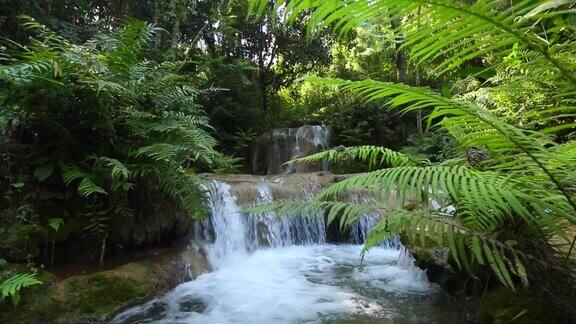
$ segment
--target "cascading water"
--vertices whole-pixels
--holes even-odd
[[[366,240],[369,232],[378,222],[382,216],[378,214],[371,214],[360,216],[356,224],[350,226],[350,242],[356,244],[363,244]],[[363,195],[355,195],[349,198],[354,202],[364,204],[368,204],[377,205],[378,203],[374,197]],[[393,249],[401,249],[402,245],[398,237],[394,236],[389,239],[379,244],[382,247]]]
[[[265,245],[276,247],[297,244],[321,244],[326,242],[325,225],[324,218],[317,215],[302,215],[299,217],[279,217],[271,212],[259,215],[255,215],[251,217],[252,222],[256,222],[254,229],[257,232],[260,230],[265,235]],[[274,201],[272,190],[269,182],[262,180],[255,185],[258,193],[256,203],[268,203]],[[302,187],[302,198],[306,200],[311,199],[315,190]],[[260,232],[255,235],[261,236]],[[256,226],[260,224],[264,226]]]
[[[320,151],[329,148],[330,131],[328,127],[321,125],[305,125],[298,128],[287,128],[277,129],[263,135],[258,139],[253,149],[252,158],[252,165],[254,174],[284,174],[298,172],[307,172],[324,170],[328,170],[328,163],[314,164],[284,164],[293,159],[306,156]]]
[[[250,193],[250,199],[240,198],[238,182],[214,181],[210,195],[211,219],[195,234],[214,270],[182,284],[163,296],[123,312],[113,320],[118,323],[140,323],[144,322],[165,323],[312,323],[334,321],[360,321],[434,323],[455,322],[455,314],[449,306],[438,306],[442,300],[437,287],[427,281],[424,272],[414,267],[410,254],[393,244],[371,249],[361,263],[360,254],[362,246],[357,244],[327,244],[323,217],[316,215],[304,215],[294,218],[279,217],[272,214],[253,216],[241,215],[239,201],[257,203],[273,201],[277,195],[286,195],[285,189],[296,199],[309,199],[319,188],[317,184],[327,176],[315,178],[304,184],[294,181],[290,184],[254,176],[242,188]],[[360,222],[354,240],[363,240],[366,232],[375,221],[374,216],[366,215]]]
[[[230,186],[223,182],[214,182],[209,198],[211,213],[210,223],[214,232],[214,243],[206,246],[208,259],[211,265],[217,269],[227,266],[233,266],[248,255],[249,252],[255,250],[256,246],[253,241],[250,232],[246,231],[247,219],[241,215],[235,198],[231,193]]]

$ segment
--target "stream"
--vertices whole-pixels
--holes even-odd
[[[370,250],[362,260],[361,253],[366,234],[377,221],[378,215],[364,215],[351,230],[345,242],[330,241],[324,218],[320,215],[303,214],[298,217],[282,217],[271,213],[251,216],[241,214],[242,206],[275,201],[279,199],[309,200],[320,190],[335,181],[335,176],[324,172],[269,176],[242,175],[218,176],[210,178],[209,195],[210,218],[194,228],[190,238],[191,248],[200,249],[207,258],[213,270],[181,284],[163,296],[124,311],[113,319],[113,323],[399,323],[453,323],[457,321],[456,310],[438,286],[429,282],[424,272],[416,267],[411,256],[402,246],[397,238],[393,238]],[[299,147],[283,147],[289,152],[277,155],[282,158],[272,164],[282,163],[304,151],[305,138],[287,141]],[[323,131],[321,127],[308,128],[309,132],[297,131],[277,132],[273,134],[310,134],[312,146],[328,137],[314,132]]]
[[[216,180],[210,198],[212,216],[204,226],[211,229],[196,235],[214,236],[212,242],[201,245],[214,271],[182,284],[163,296],[123,312],[115,318],[114,323],[278,323],[338,323],[363,322],[402,323],[452,323],[456,321],[456,314],[439,287],[428,282],[424,272],[413,265],[413,259],[395,239],[370,250],[361,261],[362,244],[326,244],[323,219],[319,217],[284,218],[271,215],[248,216],[240,214],[240,208],[229,184]],[[260,183],[254,186],[260,193],[259,200],[271,197],[270,189]],[[367,229],[354,231],[356,241],[361,240]],[[359,227],[370,226],[370,222],[359,222]]]

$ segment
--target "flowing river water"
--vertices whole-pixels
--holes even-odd
[[[295,218],[278,217],[270,214],[247,216],[240,213],[240,207],[230,184],[215,180],[210,197],[211,217],[195,235],[195,240],[207,242],[201,245],[214,271],[200,276],[194,280],[181,284],[165,295],[121,313],[114,319],[116,323],[294,323],[375,323],[455,323],[455,312],[437,286],[428,282],[424,272],[414,266],[412,258],[395,239],[369,251],[362,261],[360,257],[362,246],[357,244],[327,244],[324,220],[314,215],[305,215]],[[272,199],[271,183],[262,181],[255,184],[256,200],[261,202]],[[352,232],[351,242],[361,241],[371,223],[367,214],[366,219],[358,224],[359,229]],[[302,190],[302,196],[312,195]]]

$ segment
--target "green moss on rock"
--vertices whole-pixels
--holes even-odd
[[[101,319],[107,315],[127,306],[142,300],[152,294],[152,287],[148,281],[144,279],[145,269],[136,266],[118,270],[105,271],[94,274],[75,276],[56,283],[45,282],[45,284],[26,291],[21,303],[16,310],[7,304],[0,307],[0,322],[6,322],[10,320],[15,320],[20,323],[57,322],[84,322]],[[54,278],[50,274],[46,273],[41,277]]]
[[[179,250],[158,251],[153,253],[144,260],[128,263],[116,268],[91,274],[73,276],[60,281],[48,271],[40,271],[38,277],[44,284],[27,288],[23,295],[19,306],[16,310],[8,303],[0,303],[0,323],[84,323],[101,321],[125,307],[135,304],[153,296],[163,293],[177,285],[184,274],[184,258],[190,262],[194,276],[210,271],[207,262],[203,255],[196,250],[190,249],[183,251]],[[10,269],[17,266],[11,264]]]
[[[511,323],[533,324],[548,323],[560,323],[561,321],[556,316],[551,309],[547,307],[544,301],[534,296],[517,293],[500,287],[491,290],[485,294],[479,310],[479,317],[482,323],[506,324]]]
[[[73,314],[81,314],[86,317],[99,318],[116,310],[122,307],[146,297],[152,290],[144,283],[129,278],[114,276],[109,276],[102,274],[95,274],[86,276],[72,278],[65,284],[61,288],[56,294],[55,299],[59,302],[65,305],[66,313]]]

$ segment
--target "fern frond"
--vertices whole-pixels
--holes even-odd
[[[517,252],[511,247],[495,239],[482,234],[470,231],[453,220],[449,215],[441,214],[427,214],[420,212],[414,212],[399,210],[388,213],[369,233],[363,252],[364,253],[395,233],[405,233],[411,244],[424,247],[429,247],[431,242],[440,246],[448,246],[452,258],[460,268],[470,272],[476,264],[488,266],[503,284],[511,289],[515,288],[513,277],[518,277],[525,284],[529,283],[525,267]]]
[[[131,173],[125,165],[121,162],[119,160],[107,157],[101,157],[100,159],[105,162],[110,169],[111,174],[112,178],[116,180],[117,181],[122,181],[130,179]]]
[[[18,306],[20,299],[20,291],[24,288],[35,285],[42,284],[42,282],[37,279],[37,272],[33,272],[29,273],[13,275],[0,283],[0,302],[6,298],[11,298],[14,306]]]
[[[443,97],[427,89],[410,87],[405,85],[370,80],[354,82],[337,79],[310,77],[310,81],[329,86],[337,86],[343,89],[359,94],[368,100],[386,100],[392,109],[400,107],[405,111],[429,108],[433,109],[429,116],[428,123],[431,124],[434,119],[441,119],[439,124],[450,132],[457,140],[465,145],[475,145],[485,148],[498,163],[493,164],[491,168],[511,175],[522,176],[528,174],[540,174],[549,189],[565,197],[563,204],[568,204],[573,211],[569,214],[565,214],[569,219],[574,220],[573,214],[576,210],[576,203],[567,190],[560,171],[565,175],[574,171],[570,165],[565,165],[558,155],[552,153],[557,145],[548,137],[532,131],[526,131],[506,123],[494,116],[487,110],[473,103]],[[552,172],[545,164],[555,162],[563,167]]]
[[[167,167],[154,169],[154,174],[157,176],[162,192],[170,198],[175,200],[181,203],[184,209],[191,218],[202,220],[207,216],[206,199],[206,191],[203,189],[205,184],[203,179],[192,173]]]
[[[419,63],[442,57],[442,62],[436,67],[434,72],[441,74],[454,69],[466,62],[490,53],[503,57],[511,53],[515,43],[519,50],[529,49],[541,56],[541,64],[552,66],[576,87],[576,80],[573,76],[575,67],[569,64],[558,52],[550,50],[552,44],[547,44],[532,26],[532,22],[566,12],[562,4],[548,7],[540,12],[541,5],[540,1],[523,0],[510,4],[504,1],[479,0],[470,5],[456,0],[335,0],[325,1],[293,0],[289,1],[279,0],[269,12],[274,13],[279,12],[279,8],[285,5],[283,12],[288,24],[294,23],[301,17],[305,17],[309,34],[321,29],[331,28],[340,35],[346,34],[357,27],[380,23],[388,23],[417,15],[424,15],[434,22],[430,24],[413,24],[405,27],[400,31],[406,35],[403,47],[409,48],[411,59]],[[249,13],[259,16],[269,9],[269,2],[265,0],[249,0]],[[565,49],[567,45],[557,41],[558,50]]]
[[[484,220],[489,219],[497,220],[507,216],[520,216],[530,223],[539,222],[551,227],[561,236],[566,237],[564,232],[554,224],[556,217],[561,217],[575,224],[576,216],[571,212],[571,208],[559,194],[555,196],[550,193],[539,192],[537,184],[531,192],[525,192],[521,183],[498,173],[488,172],[479,172],[464,166],[427,166],[425,167],[401,167],[379,170],[354,176],[339,182],[323,190],[317,195],[315,199],[326,200],[340,196],[348,191],[369,188],[381,190],[385,194],[396,193],[401,200],[405,197],[420,197],[423,191],[430,193],[433,198],[439,199],[448,198],[456,205],[462,202],[469,206],[476,212],[485,216]],[[547,200],[538,199],[546,196],[551,197]]]
[[[185,147],[169,143],[154,143],[147,146],[142,147],[135,152],[135,157],[140,157],[145,156],[153,160],[160,161],[168,161],[174,158],[185,150]]]
[[[63,180],[68,187],[75,181],[79,180],[79,183],[77,189],[78,194],[83,197],[88,197],[99,194],[108,195],[108,192],[101,187],[100,180],[95,174],[85,171],[75,166],[65,165],[63,167],[63,175],[62,173]]]
[[[341,147],[324,151],[290,161],[287,163],[315,163],[325,161],[337,162],[356,161],[360,161],[367,164],[370,169],[387,166],[393,167],[415,165],[415,162],[408,156],[384,147],[380,147],[368,145],[365,146],[351,147]]]

